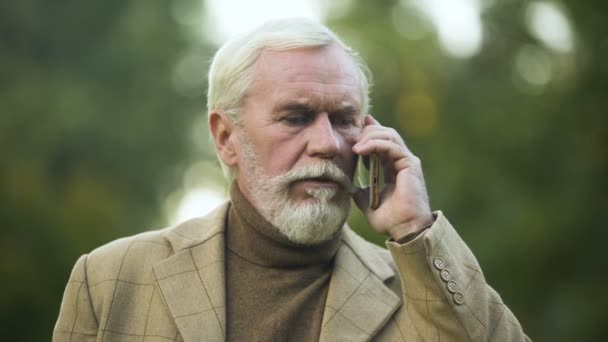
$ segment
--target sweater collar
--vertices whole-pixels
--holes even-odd
[[[338,231],[330,240],[314,245],[303,245],[292,242],[260,214],[241,192],[236,182],[231,185],[230,193],[232,205],[229,210],[228,217],[228,224],[226,234],[226,244],[227,248],[241,257],[253,263],[267,267],[285,268],[290,267],[300,267],[317,264],[322,264],[330,262],[336,253],[340,240],[342,230]]]

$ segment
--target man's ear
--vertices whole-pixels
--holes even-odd
[[[218,155],[227,166],[234,167],[237,163],[237,156],[235,147],[233,141],[234,137],[232,136],[235,126],[231,119],[223,111],[213,110],[209,114],[209,125],[216,149]]]

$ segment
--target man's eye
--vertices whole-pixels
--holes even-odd
[[[283,121],[287,124],[293,126],[298,126],[303,125],[309,122],[310,120],[309,116],[300,114],[291,114],[293,115],[288,115],[284,117],[283,117],[282,121]]]
[[[340,127],[345,127],[355,125],[355,120],[352,118],[346,117],[344,118],[337,118],[333,120],[333,124]]]

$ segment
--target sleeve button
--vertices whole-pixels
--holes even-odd
[[[442,269],[440,273],[440,276],[442,280],[446,281],[446,282],[451,280],[451,276],[450,272],[446,269]]]
[[[448,291],[452,293],[456,293],[458,289],[458,285],[454,281],[450,281],[447,283],[447,287]]]
[[[461,292],[457,292],[453,294],[453,298],[454,302],[458,305],[462,305],[464,302],[464,296]]]
[[[444,260],[440,257],[435,257],[433,261],[433,263],[436,269],[441,270],[445,268],[445,264]]]

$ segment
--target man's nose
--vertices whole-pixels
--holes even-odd
[[[332,158],[339,152],[341,145],[341,137],[334,129],[331,120],[327,114],[323,113],[318,115],[312,125],[308,139],[308,144],[307,148],[309,155],[324,158]]]

